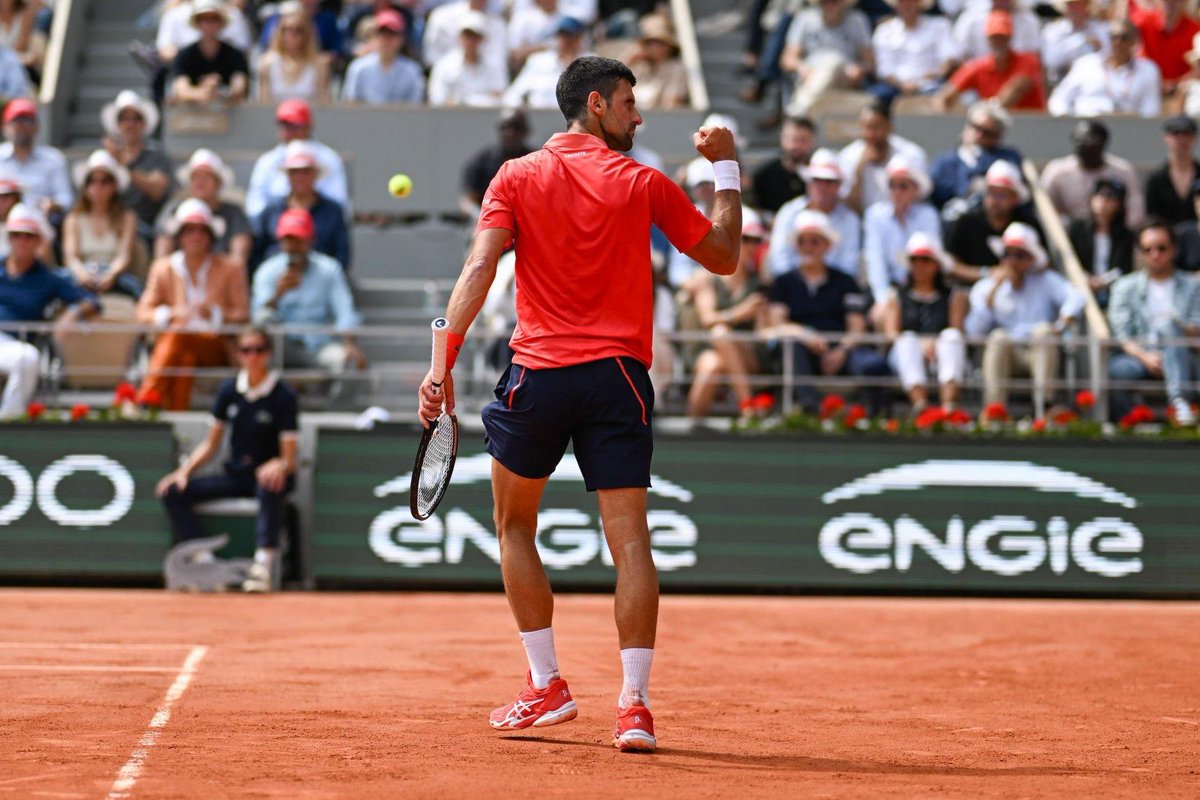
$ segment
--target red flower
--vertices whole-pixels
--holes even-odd
[[[1003,403],[990,403],[984,409],[982,415],[984,421],[991,422],[1008,422],[1009,416],[1006,408]]]
[[[137,398],[137,402],[144,406],[149,407],[158,408],[162,406],[162,401],[160,393],[155,388],[147,388],[140,393]]]
[[[45,404],[35,401],[29,403],[26,410],[26,414],[31,421],[35,421],[45,413],[46,409]]]
[[[1154,422],[1156,418],[1154,412],[1147,406],[1143,404],[1135,405],[1130,414],[1132,415],[1134,424],[1141,424]]]
[[[917,417],[914,424],[919,429],[925,430],[933,427],[946,421],[947,415],[945,411],[941,407],[933,406],[922,411]]]
[[[839,395],[835,394],[831,394],[824,397],[821,404],[819,414],[822,420],[831,418],[839,413],[845,408],[846,404],[845,400]]]
[[[1075,397],[1075,405],[1082,410],[1088,410],[1095,406],[1096,400],[1095,396],[1090,390],[1079,390]]]
[[[1036,432],[1044,432],[1047,424],[1045,418],[1038,418],[1033,421],[1032,426],[1032,430]]]
[[[131,383],[123,382],[116,387],[114,397],[114,405],[118,405],[123,402],[136,402],[137,396],[137,390]]]
[[[843,419],[843,425],[847,428],[854,427],[860,421],[867,418],[867,413],[864,407],[859,404],[854,404],[848,408]]]
[[[961,409],[956,409],[947,415],[946,420],[948,423],[956,426],[963,426],[968,425],[972,422],[972,418],[968,413]]]
[[[1075,412],[1068,410],[1063,410],[1054,415],[1053,422],[1058,425],[1065,426],[1077,421],[1079,417]]]
[[[775,398],[770,392],[762,392],[753,396],[752,401],[752,406],[756,411],[765,412],[771,410],[775,403]]]
[[[90,412],[90,407],[84,403],[80,403],[73,406],[71,410],[70,417],[71,421],[77,421],[86,417]]]
[[[900,429],[900,424],[898,420],[891,418],[886,421],[883,428],[889,433],[897,433]]]

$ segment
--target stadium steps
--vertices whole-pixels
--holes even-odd
[[[86,43],[81,58],[81,79],[70,101],[71,114],[69,118],[67,140],[70,147],[91,148],[98,144],[103,132],[99,118],[100,109],[123,89],[132,88],[148,95],[148,78],[128,54],[128,46],[134,39],[153,44],[155,29],[138,25],[138,17],[155,4],[150,0],[123,0],[123,2],[93,2],[89,4],[86,22]]]

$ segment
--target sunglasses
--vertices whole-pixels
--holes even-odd
[[[796,238],[799,246],[810,246],[817,247],[823,245],[826,241],[823,237],[819,236],[802,235]]]
[[[975,123],[972,123],[971,126],[976,132],[983,136],[986,136],[990,138],[998,138],[1002,135],[1000,130],[990,128],[986,126]]]
[[[107,174],[103,174],[99,175],[88,176],[86,183],[89,185],[93,184],[110,185],[115,183],[115,179]]]
[[[917,188],[914,183],[907,181],[897,181],[893,182],[889,182],[888,186],[889,190],[895,191],[913,189]]]
[[[10,239],[39,238],[36,234],[22,231],[9,231],[8,236]]]
[[[1155,244],[1157,245],[1143,246],[1139,246],[1139,250],[1144,253],[1155,253],[1166,252],[1170,250],[1171,246],[1167,244]]]
[[[118,123],[140,122],[144,122],[145,120],[139,113],[123,113],[117,116]]]
[[[269,352],[270,348],[264,345],[243,345],[238,347],[241,355],[254,355],[263,354]]]
[[[1006,249],[1003,254],[1005,258],[1016,260],[1031,260],[1033,255],[1023,250],[1015,249]]]

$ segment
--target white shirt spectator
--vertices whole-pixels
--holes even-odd
[[[191,3],[185,2],[165,10],[162,15],[156,37],[156,48],[160,51],[166,48],[171,48],[177,51],[199,40],[200,32],[190,24],[191,10]],[[232,4],[226,2],[225,7],[229,21],[220,34],[220,39],[247,54],[251,51],[252,39],[250,28],[241,10]]]
[[[990,54],[984,26],[991,7],[981,7],[965,10],[955,24],[952,32],[959,48],[959,59],[964,61]],[[1040,48],[1040,28],[1037,18],[1031,11],[1024,9],[1013,9],[1011,13],[1013,28],[1011,46],[1014,51],[1038,53]]]
[[[546,13],[539,5],[531,4],[522,10],[513,14],[509,22],[507,32],[507,45],[509,51],[535,46],[552,47],[560,13]]]
[[[870,26],[866,15],[856,9],[848,9],[838,27],[828,28],[819,8],[806,8],[795,17],[787,31],[786,42],[788,46],[799,46],[806,59],[820,52],[834,51],[850,62],[856,61],[863,48],[870,47],[871,41]]]
[[[1027,272],[1020,290],[1015,290],[1011,281],[1005,280],[996,292],[991,309],[987,304],[987,298],[994,284],[994,277],[990,276],[976,283],[970,293],[970,311],[964,323],[965,332],[970,336],[985,336],[996,328],[1004,329],[1012,340],[1027,341],[1037,324],[1055,322],[1058,318],[1077,317],[1084,306],[1084,296],[1064,277],[1050,268]]]
[[[598,14],[598,0],[558,0],[558,11],[561,16],[571,17],[589,25],[596,21]],[[514,18],[518,14],[535,5],[534,0],[513,0],[510,18]]]
[[[28,206],[38,208],[42,200],[47,198],[65,209],[70,209],[74,201],[74,195],[65,156],[58,149],[44,145],[34,145],[29,158],[23,162],[16,157],[11,141],[0,144],[0,173],[17,181],[23,188],[22,201]]]
[[[1069,19],[1063,18],[1051,22],[1043,28],[1041,40],[1041,52],[1042,64],[1046,71],[1049,85],[1053,86],[1060,82],[1075,61],[1089,54],[1097,53],[1107,58],[1111,50],[1111,40],[1107,24],[1097,19],[1088,19],[1082,29],[1077,30]],[[1099,42],[1099,50],[1095,49],[1091,40]]]
[[[282,168],[286,145],[281,143],[264,153],[256,160],[247,188],[244,205],[247,216],[254,222],[269,203],[287,196],[290,192],[290,184]],[[350,213],[350,202],[345,168],[341,156],[330,147],[315,140],[306,140],[315,152],[322,173],[314,188],[324,196],[339,203]]]
[[[909,29],[899,17],[893,17],[883,22],[876,28],[872,41],[875,53],[877,76],[905,83],[917,83],[922,89],[931,88],[941,81],[929,77],[931,73],[936,73],[949,61],[957,58],[957,48],[952,37],[950,23],[943,17],[924,15],[919,16],[916,28]]]
[[[505,92],[502,103],[506,106],[557,109],[556,86],[559,77],[569,64],[561,62],[555,49],[531,54],[520,72]]]
[[[403,56],[398,56],[389,67],[384,67],[377,53],[373,52],[353,60],[347,69],[342,92],[343,99],[375,105],[394,103],[418,103],[424,100],[425,79],[423,70],[416,62]]]
[[[1136,114],[1145,117],[1155,117],[1161,113],[1161,80],[1158,66],[1148,59],[1135,57],[1121,67],[1113,67],[1101,54],[1090,54],[1077,60],[1048,99],[1048,110],[1052,115],[1090,117],[1119,113]]]
[[[508,83],[507,67],[481,60],[478,64],[467,64],[462,49],[455,49],[440,58],[431,71],[428,87],[428,101],[433,105],[497,106]]]
[[[937,210],[930,204],[923,202],[915,203],[910,207],[903,223],[896,216],[892,202],[881,202],[869,207],[864,216],[863,226],[864,236],[864,255],[868,283],[875,301],[885,300],[892,285],[900,286],[907,282],[908,276],[906,249],[909,238],[918,231],[926,233],[937,242],[941,240],[940,220]]]
[[[795,221],[800,212],[808,208],[809,197],[802,195],[784,204],[777,213],[773,224],[767,256],[768,265],[772,275],[778,276],[799,268],[800,256],[795,244]],[[860,265],[860,249],[862,233],[860,218],[843,203],[839,203],[827,215],[832,225],[839,235],[839,242],[826,256],[826,264],[858,280]]]
[[[889,139],[890,155],[883,163],[867,165],[862,174],[861,203],[863,208],[868,208],[875,203],[889,201],[886,162],[893,156],[899,155],[905,157],[914,168],[928,173],[928,160],[926,151],[914,142],[896,134],[890,134]],[[849,195],[851,181],[856,172],[867,144],[861,138],[844,147],[838,154],[839,167],[843,176],[847,176],[842,185],[842,196]]]
[[[457,0],[435,8],[429,13],[421,43],[423,57],[427,66],[433,67],[447,54],[458,48],[459,34],[466,15],[473,11],[468,0]],[[484,60],[491,64],[507,68],[508,34],[504,20],[497,15],[480,11],[485,14],[487,22],[482,49]]]

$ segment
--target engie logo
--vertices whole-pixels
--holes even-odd
[[[131,509],[135,493],[135,482],[129,471],[120,463],[104,455],[69,455],[58,459],[47,466],[38,477],[35,485],[33,477],[25,467],[11,458],[0,456],[0,480],[5,480],[12,485],[12,497],[0,505],[0,526],[10,525],[21,519],[36,502],[39,509],[49,520],[63,526],[82,527],[98,527],[111,525],[124,517]],[[93,509],[79,509],[67,507],[59,498],[58,489],[61,481],[77,472],[93,472],[110,482],[113,488],[113,498],[101,507]]]
[[[821,556],[834,567],[861,574],[893,569],[903,572],[911,568],[914,550],[921,550],[949,573],[960,573],[969,563],[986,572],[1007,576],[1032,572],[1047,563],[1054,574],[1064,574],[1071,562],[1088,573],[1115,578],[1141,572],[1143,535],[1136,525],[1118,516],[1097,516],[1080,524],[1072,531],[1064,516],[1054,514],[1042,522],[1018,514],[993,516],[976,522],[969,527],[951,506],[943,538],[905,512],[891,523],[871,513],[846,513],[825,522],[818,537]],[[916,492],[929,487],[996,488],[1026,488],[1035,492],[1070,495],[1129,509],[1139,506],[1135,499],[1097,481],[1069,471],[1025,461],[953,460],[929,460],[885,469],[851,481],[824,494],[821,501],[829,505],[866,496],[877,496],[889,491]]]
[[[403,495],[406,505],[385,510],[374,518],[368,531],[369,547],[382,560],[408,567],[461,563],[468,542],[496,564],[500,562],[499,542],[490,525],[451,505],[455,488],[491,481],[491,455],[484,453],[458,459],[449,492],[440,512],[421,522],[412,517],[407,502],[411,471],[374,488],[375,497]],[[543,508],[538,518],[537,547],[546,568],[569,569],[597,561],[610,568],[613,563],[596,512],[573,508]],[[647,513],[654,562],[659,570],[670,571],[695,566],[698,531],[692,520],[676,510],[651,508]],[[694,494],[677,484],[654,475],[649,495],[690,504]],[[549,480],[550,485],[566,482],[583,483],[583,477],[573,454],[566,454]],[[585,497],[593,505],[595,499]]]

